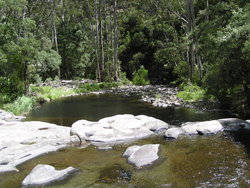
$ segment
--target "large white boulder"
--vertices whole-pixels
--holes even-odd
[[[152,131],[156,131],[162,129],[168,129],[169,127],[169,125],[165,122],[161,120],[151,117],[144,115],[138,115],[140,116],[136,116],[136,120],[137,119],[144,122],[145,123],[144,126]]]
[[[122,115],[117,115],[109,117],[104,118],[96,122],[89,122],[85,120],[81,120],[74,123],[71,128],[71,135],[77,135],[81,141],[84,140],[95,142],[117,142],[142,138],[147,137],[153,134],[156,130],[164,128],[168,129],[168,124],[160,120],[150,117],[142,115],[136,116],[129,114]]]
[[[223,126],[218,122],[220,121],[214,120],[210,121],[207,121],[199,123],[198,122],[197,128],[198,129],[196,129],[198,133],[203,135],[216,134],[218,132],[223,131]]]
[[[53,182],[61,180],[65,178],[75,171],[76,171],[76,169],[72,167],[69,167],[63,170],[56,170],[53,166],[40,164],[33,168],[33,169],[28,176],[26,176],[22,183],[23,186],[29,186],[44,185],[49,184]]]
[[[139,146],[135,145],[128,148],[127,149],[124,153],[123,156],[128,157],[128,161],[133,164],[137,167],[139,168],[143,166],[151,164],[159,158],[158,154],[159,148],[159,144],[146,144],[148,145]]]
[[[55,151],[66,146],[70,141],[70,128],[48,123],[40,122],[10,122],[13,124],[5,124],[0,126],[0,172],[13,171],[19,171],[15,167],[27,161],[40,155]]]
[[[194,135],[201,134],[205,135],[210,134],[214,134],[218,132],[223,131],[223,127],[219,121],[217,120],[210,120],[212,121],[195,122],[190,122],[181,127],[184,130],[185,134],[190,135]]]

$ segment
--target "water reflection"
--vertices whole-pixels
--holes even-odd
[[[72,123],[80,119],[84,119],[96,121],[102,118],[118,114],[129,114],[140,115],[142,114],[152,116],[158,118],[171,124],[178,125],[183,122],[192,121],[199,121],[215,119],[228,117],[232,116],[227,112],[223,111],[216,111],[200,112],[194,109],[182,108],[157,108],[147,103],[139,101],[137,97],[129,97],[120,95],[108,94],[103,94],[101,95],[94,95],[84,96],[70,97],[55,101],[51,103],[45,104],[38,108],[33,110],[28,116],[27,120],[35,120],[48,122],[66,126],[71,126]]]

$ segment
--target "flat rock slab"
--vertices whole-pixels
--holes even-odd
[[[56,170],[53,166],[40,164],[33,168],[33,169],[28,176],[26,176],[22,183],[23,186],[30,186],[45,185],[49,184],[53,182],[62,180],[64,179],[76,171],[76,169],[72,167],[69,167],[65,169],[61,170]]]
[[[168,138],[172,138],[176,139],[181,135],[187,135],[189,136],[201,134],[199,135],[206,135],[215,134],[224,130],[223,126],[222,125],[219,120],[210,120],[212,121],[194,122],[189,122],[184,124],[180,127],[171,128],[166,131],[165,133],[165,137]]]
[[[135,145],[128,148],[127,149],[124,153],[123,155],[124,157],[128,157],[128,161],[133,164],[137,167],[139,168],[143,166],[151,164],[159,158],[158,154],[159,148],[159,144],[146,144],[148,145],[139,146]]]
[[[71,128],[71,135],[77,135],[80,140],[85,140],[95,142],[102,142],[106,143],[110,142],[111,143],[131,140],[143,138],[147,137],[154,134],[157,130],[162,129],[166,129],[169,127],[167,123],[155,118],[143,115],[136,116],[129,114],[125,114],[123,115],[118,115],[101,119],[97,122],[92,122],[85,120],[80,120],[74,123]]]
[[[0,126],[0,173],[4,172],[13,171],[17,171],[16,166],[21,164],[31,159],[46,153],[56,151],[61,148],[66,147],[66,144],[70,142],[70,128],[48,123],[40,122],[14,122],[10,122]]]

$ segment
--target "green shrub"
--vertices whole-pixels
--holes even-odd
[[[76,93],[72,90],[66,90],[62,88],[53,88],[50,86],[44,86],[40,87],[36,86],[31,86],[31,92],[35,94],[39,100],[44,99],[45,101],[49,101],[57,99],[67,95],[73,94]]]
[[[141,68],[139,70],[138,69],[134,75],[132,83],[136,85],[146,85],[150,84],[149,80],[148,79],[148,70],[146,70],[142,65]]]
[[[118,83],[114,82],[101,82],[103,83],[99,83],[89,84],[90,83],[84,84],[80,84],[78,88],[76,89],[75,90],[76,93],[83,93],[96,91],[104,89],[109,89],[113,87],[118,87],[119,85]]]
[[[11,102],[12,99],[11,98],[8,94],[1,94],[0,92],[0,105],[3,104]]]
[[[4,108],[5,110],[13,112],[16,115],[18,115],[29,112],[33,107],[34,103],[35,105],[34,99],[29,97],[24,96],[20,96],[22,97],[18,97],[13,103],[11,103],[4,105]]]
[[[192,102],[201,100],[205,98],[206,97],[205,94],[206,93],[205,90],[200,87],[196,85],[188,84],[183,87],[183,91],[177,93],[177,97],[178,97],[186,101],[188,101]]]
[[[119,83],[122,85],[127,85],[131,84],[131,81],[127,79],[126,72],[121,72],[120,79]]]

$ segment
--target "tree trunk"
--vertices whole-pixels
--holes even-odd
[[[115,0],[114,3],[114,80],[117,81],[119,80],[118,71],[118,36],[117,21],[117,0]]]
[[[28,72],[28,61],[25,61],[24,64],[23,79],[24,77],[24,92],[27,97],[29,94],[29,87]]]
[[[104,60],[104,49],[103,34],[103,24],[102,13],[103,1],[101,0],[99,0],[99,9],[98,13],[99,19],[100,25],[99,23],[100,29],[100,52],[101,60],[100,58],[101,62],[101,81],[104,81],[104,73],[105,69]]]
[[[194,20],[194,13],[193,0],[186,0],[187,14],[187,34],[189,34],[190,35],[188,48],[186,49],[188,50],[187,55],[187,59],[189,66],[189,78],[192,83],[193,80],[194,69],[195,63],[195,57],[194,40],[193,35],[191,32],[193,31],[195,25]],[[190,34],[191,33],[191,36]]]
[[[98,13],[97,0],[95,0],[95,13],[96,17],[95,15],[96,19],[96,29],[95,44],[95,52],[96,56],[97,72],[97,77],[99,82],[101,82],[101,78],[102,80],[100,70],[99,55],[99,20]]]
[[[109,31],[107,17],[107,7],[106,0],[104,0],[104,14],[105,30],[105,38],[104,42],[105,42],[104,48],[106,49],[106,60],[107,64],[105,68],[107,70],[105,70],[107,74],[107,77],[110,78],[110,66],[109,61],[110,63],[109,50]]]
[[[53,40],[53,44],[54,42],[56,52],[59,53],[58,46],[57,32],[55,20],[56,12],[56,4],[55,0],[52,0],[52,27],[53,33],[52,31],[53,38],[52,36]],[[60,66],[58,69],[58,76],[60,79],[61,74],[60,76],[61,73],[60,72]]]

